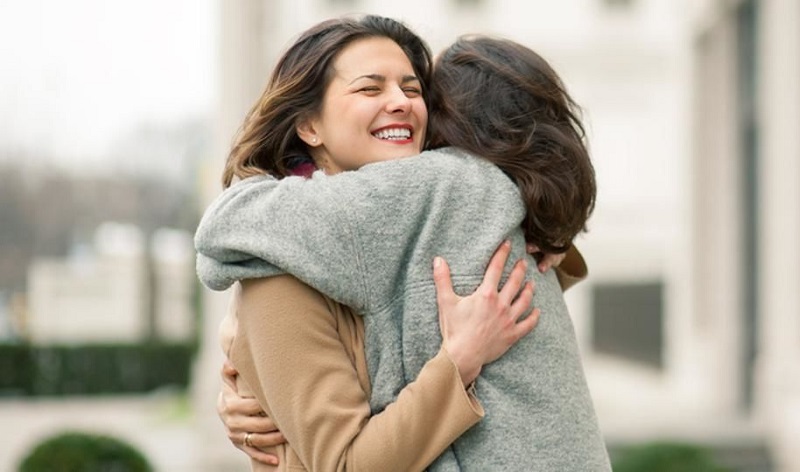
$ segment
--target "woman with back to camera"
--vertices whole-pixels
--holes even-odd
[[[492,142],[477,141],[481,155],[494,160],[498,149],[518,160],[493,164],[460,151],[446,149],[416,157],[373,164],[329,178],[271,180],[256,177],[234,186],[212,206],[198,230],[198,250],[218,261],[201,258],[200,275],[217,288],[234,279],[288,272],[301,277],[323,292],[347,303],[364,315],[373,409],[387,413],[395,392],[421,372],[424,361],[435,356],[439,330],[431,318],[435,300],[428,261],[436,254],[443,254],[454,267],[454,279],[461,290],[471,291],[482,280],[484,264],[497,242],[507,236],[520,248],[523,222],[529,240],[548,250],[563,250],[582,227],[593,205],[594,181],[577,122],[557,77],[537,54],[512,42],[478,38],[458,41],[439,59],[436,74],[455,70],[459,81],[472,74],[477,81],[469,89],[487,85],[511,94],[507,100],[493,100],[478,108],[486,112],[475,121],[454,124],[451,131],[477,123],[485,127]],[[572,329],[553,273],[538,277],[538,296],[547,314],[532,337],[520,342],[497,363],[484,367],[476,388],[487,407],[487,418],[456,441],[452,452],[433,464],[436,468],[458,463],[465,469],[499,467],[511,470],[607,470],[607,459],[583,376]],[[351,92],[346,86],[337,88],[342,77],[348,78],[347,55],[367,40],[350,43],[336,58],[321,108],[295,121],[298,136],[306,142],[318,165],[348,170],[376,160],[374,155],[342,161],[332,149],[342,145],[341,137],[352,132],[352,141],[370,144],[361,131],[387,147],[413,138],[420,120],[410,118],[404,82],[411,74],[362,74],[342,84],[368,81]],[[358,111],[348,93],[375,99],[402,89],[402,106],[387,109],[403,119],[376,128],[373,118],[349,120],[345,114],[328,115],[333,110]],[[447,292],[448,266],[440,258],[435,273],[441,306],[456,295]],[[269,381],[261,366],[241,367],[233,358],[248,383]],[[455,142],[444,128],[436,140],[472,150],[470,141]],[[503,119],[511,132],[498,138],[491,126],[494,120]],[[275,411],[271,412],[295,449],[303,439],[289,435]],[[443,96],[454,98],[453,89],[464,83],[442,85]],[[250,237],[231,226],[248,220]],[[253,255],[281,264],[280,270],[253,259]],[[462,253],[465,234],[471,246],[469,257]],[[461,373],[463,381],[475,377],[478,369]],[[520,200],[520,191],[501,169],[521,187],[528,213]],[[259,218],[281,234],[265,232]],[[443,121],[450,117],[447,106],[441,107]],[[246,281],[241,311],[248,303]],[[382,214],[387,211],[395,216],[389,221]],[[459,347],[445,340],[446,349]],[[342,232],[354,239],[340,240]],[[263,171],[275,171],[261,162]],[[449,318],[443,315],[445,334]],[[582,178],[589,188],[579,188]],[[289,215],[308,215],[298,220]]]

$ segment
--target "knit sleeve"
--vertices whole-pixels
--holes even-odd
[[[346,214],[349,194],[323,180],[288,178],[279,181],[268,176],[259,176],[243,180],[227,190],[208,207],[195,233],[198,278],[208,287],[215,290],[224,290],[235,281],[290,273],[340,302],[359,310],[364,309],[366,298],[360,256],[358,252],[352,224]]]
[[[397,297],[400,289],[408,283],[430,283],[432,256],[441,254],[459,268],[457,252],[466,246],[485,248],[487,253],[470,254],[475,259],[465,266],[477,274],[494,247],[519,224],[524,213],[516,186],[494,166],[483,160],[458,154],[431,151],[419,156],[365,165],[361,169],[330,176],[318,172],[310,179],[291,177],[278,180],[265,176],[251,177],[231,187],[208,207],[196,232],[197,268],[199,279],[211,289],[226,289],[233,281],[289,273],[326,295],[364,314],[380,308],[382,304]],[[489,212],[493,218],[480,218]]]

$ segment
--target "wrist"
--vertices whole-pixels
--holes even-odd
[[[480,373],[482,365],[478,361],[471,350],[464,349],[457,345],[447,345],[445,349],[448,355],[456,367],[463,384],[465,387],[472,383]]]
[[[477,378],[480,373],[481,369],[480,367],[464,371],[458,370],[461,377],[462,382],[465,388],[466,388],[473,384]]]

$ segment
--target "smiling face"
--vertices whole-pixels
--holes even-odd
[[[308,146],[317,164],[329,174],[356,169],[368,163],[408,157],[420,153],[423,145],[428,116],[421,85],[407,56],[394,41],[380,36],[353,41],[339,53],[332,66],[332,77],[325,94],[321,111],[316,115],[298,124],[297,133]]]

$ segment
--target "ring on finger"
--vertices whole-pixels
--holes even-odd
[[[243,444],[248,447],[253,447],[252,443],[251,442],[251,437],[252,433],[248,432],[246,433],[245,434]]]

